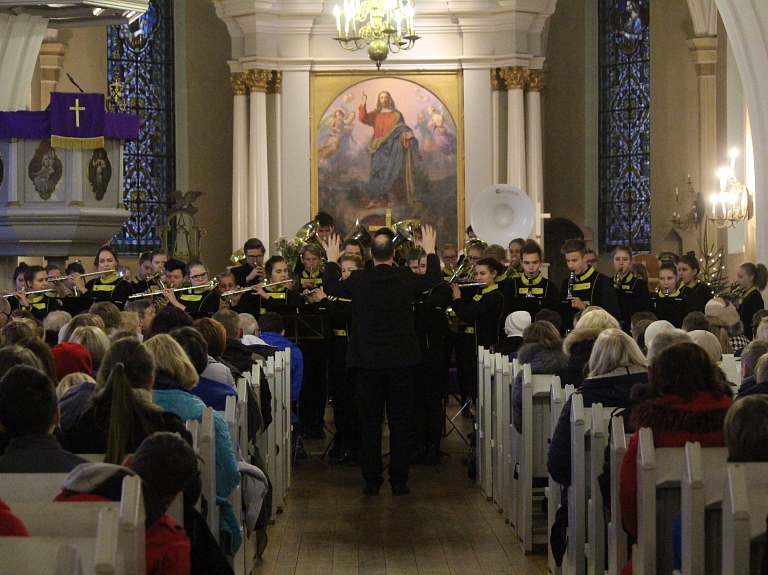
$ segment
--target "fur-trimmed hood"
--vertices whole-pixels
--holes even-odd
[[[578,344],[588,344],[590,349],[599,335],[604,330],[597,328],[584,328],[576,329],[569,333],[564,342],[563,349],[566,354],[571,355],[572,351],[571,350],[575,347],[582,347]]]
[[[646,401],[639,404],[633,409],[631,417],[633,429],[638,429],[642,427],[649,427],[656,432],[704,434],[716,432],[722,432],[726,413],[732,403],[732,399],[725,395],[718,398],[707,392],[698,392],[693,394],[689,400],[677,395],[666,395],[654,401]]]

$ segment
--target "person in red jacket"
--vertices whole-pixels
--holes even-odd
[[[123,478],[127,475],[138,475],[142,480],[145,511],[146,575],[190,575],[190,541],[185,531],[165,512],[178,495],[187,489],[200,485],[197,456],[189,445],[177,433],[157,432],[145,439],[134,454],[128,456],[123,466],[104,463],[87,463],[79,465],[68,475],[63,484],[63,491],[53,500],[60,502],[93,501],[120,501]]]
[[[692,342],[680,342],[667,348],[654,358],[649,368],[649,383],[645,389],[647,399],[636,405],[631,414],[632,429],[638,430],[631,437],[622,465],[620,479],[620,496],[622,520],[626,530],[636,540],[638,530],[637,515],[637,457],[640,428],[647,427],[652,429],[655,447],[684,447],[687,442],[699,441],[702,447],[725,446],[723,429],[726,413],[733,402],[725,374],[712,361],[704,349]],[[632,563],[631,558],[621,573],[632,574]]]
[[[21,536],[30,536],[26,528],[22,522],[12,511],[4,501],[0,498],[0,536],[10,536],[14,537]]]

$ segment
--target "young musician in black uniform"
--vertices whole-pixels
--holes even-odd
[[[192,287],[198,288],[176,293],[170,288],[163,291],[170,304],[185,310],[195,319],[210,317],[219,310],[221,298],[216,290],[212,289],[208,279],[208,273],[204,264],[200,259],[194,258],[187,265],[185,271]]]
[[[354,382],[354,373],[352,369],[347,369],[346,360],[349,338],[352,301],[343,297],[334,297],[331,302],[321,286],[315,290],[313,297],[326,306],[332,332],[329,368],[331,394],[333,398],[333,409],[336,432],[334,439],[334,445],[329,451],[329,461],[335,465],[344,463],[353,464],[357,463],[360,444],[360,425],[358,416]],[[355,255],[344,254],[340,259],[341,281],[348,279],[352,272],[363,268],[363,260]]]
[[[690,311],[688,299],[689,291],[678,277],[678,268],[673,262],[662,263],[658,270],[659,280],[659,285],[653,299],[653,311],[659,320],[669,321],[674,327],[681,328],[684,319]]]
[[[455,245],[451,244],[444,244],[440,250],[440,257],[443,264],[442,273],[444,282],[448,282],[453,275],[458,265],[458,251]]]
[[[243,248],[245,256],[245,261],[239,266],[234,267],[230,270],[233,274],[235,278],[236,284],[244,288],[255,285],[263,280],[265,276],[264,261],[266,250],[260,239],[252,238],[246,241]]]
[[[463,357],[463,364],[473,368],[465,370],[470,386],[472,397],[477,399],[477,346],[488,348],[498,341],[500,326],[503,322],[504,297],[494,280],[502,270],[502,266],[494,258],[480,258],[475,265],[475,281],[486,284],[471,300],[463,299],[461,290],[458,284],[451,284],[453,302],[451,306],[458,317],[469,324],[466,328],[460,344]]]
[[[104,245],[100,249],[94,261],[97,272],[114,272],[116,273],[107,273],[84,284],[78,273],[72,275],[73,282],[82,294],[81,298],[88,303],[86,310],[93,303],[100,301],[112,301],[121,311],[129,296],[134,293],[130,283],[119,277],[115,271],[119,261],[115,250],[109,245]]]
[[[511,278],[516,277],[518,272],[514,268],[506,266],[507,250],[498,244],[491,244],[484,250],[483,257],[493,257],[502,267],[503,271],[497,276],[496,281],[502,294],[505,293],[507,283]],[[519,251],[517,264],[519,265]]]
[[[697,277],[700,271],[699,263],[694,252],[690,251],[683,255],[677,265],[679,279],[681,280],[688,291],[687,296],[687,303],[689,312],[698,311],[704,313],[707,302],[714,297],[711,288],[706,284],[700,281]]]
[[[503,315],[504,319],[513,311],[527,311],[533,319],[541,309],[556,310],[560,304],[560,296],[555,285],[542,275],[540,269],[542,262],[542,250],[538,243],[533,240],[527,240],[520,249],[518,257],[520,261],[522,272],[515,277],[509,279],[504,292],[505,309]],[[503,333],[500,337],[504,337]]]
[[[224,306],[238,313],[247,313],[258,319],[260,306],[260,298],[252,291],[245,291],[240,293],[223,298]],[[234,275],[229,271],[225,271],[218,275],[219,284],[217,288],[220,294],[227,292],[243,289],[242,286],[237,285]]]
[[[312,290],[317,287],[322,286],[323,281],[322,276],[321,265],[325,254],[322,248],[314,244],[306,244],[301,248],[300,261],[296,268],[296,273],[300,286],[299,291]]]
[[[273,311],[282,314],[288,313],[289,310],[294,311],[303,304],[304,300],[300,294],[289,288],[292,284],[287,283],[267,287],[257,284],[254,288],[254,292],[260,296],[260,313],[267,311]],[[268,284],[273,284],[289,280],[290,276],[288,265],[284,257],[280,256],[273,256],[265,263],[265,271]]]
[[[509,262],[509,276],[513,273],[522,273],[521,255],[521,251],[526,241],[522,238],[516,238],[511,240],[508,246]]]
[[[42,266],[28,266],[25,271],[26,293],[31,292],[47,290],[51,292],[26,295],[24,291],[17,292],[17,296],[20,308],[29,310],[33,314],[36,319],[43,320],[50,312],[62,309],[62,302],[56,295],[54,286],[48,280],[48,274]]]
[[[560,252],[565,256],[570,275],[563,283],[560,296],[566,299],[561,306],[562,325],[560,331],[566,331],[572,327],[574,315],[590,306],[598,306],[604,309],[618,320],[620,320],[621,312],[612,281],[606,276],[602,274],[588,264],[587,260],[588,248],[582,239],[567,240]]]
[[[636,277],[630,270],[632,255],[631,248],[625,244],[615,247],[613,254],[613,260],[615,272],[614,285],[621,312],[620,324],[625,332],[630,333],[632,315],[637,312],[646,311],[650,308],[651,300],[651,295],[646,281]]]
[[[765,307],[761,292],[765,289],[768,282],[768,270],[764,264],[755,264],[751,262],[746,262],[737,269],[736,278],[739,288],[744,292],[739,299],[738,306],[740,318],[744,326],[751,326],[754,314]],[[745,333],[749,335],[750,329],[744,329]]]

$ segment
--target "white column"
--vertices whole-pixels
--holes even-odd
[[[718,167],[725,159],[718,163],[717,148],[717,112],[716,89],[717,37],[703,37],[690,39],[688,45],[693,60],[695,64],[698,78],[699,114],[699,187],[706,199],[711,191],[719,189],[719,183],[716,172]]]
[[[284,236],[282,221],[283,214],[281,145],[282,137],[282,126],[280,121],[282,109],[282,73],[274,70],[267,86],[267,105],[269,186],[269,219],[272,236],[269,241],[273,241],[280,236]]]
[[[232,247],[234,252],[241,248],[249,237],[247,233],[248,209],[248,165],[249,161],[248,132],[248,89],[244,73],[233,73],[230,78],[234,96],[233,131],[233,168],[232,191]]]
[[[529,72],[525,67],[516,66],[503,69],[503,76],[507,83],[508,105],[508,123],[507,127],[508,137],[507,162],[507,183],[516,186],[525,191],[527,187],[526,178],[525,122],[524,99],[523,91]]]
[[[67,48],[66,44],[55,42],[43,42],[41,47],[38,61],[41,72],[41,83],[40,110],[46,110],[50,102],[50,93],[54,91],[58,82],[60,72],[63,67],[65,54]]]
[[[48,19],[27,14],[14,15],[6,14],[0,14],[0,111],[11,111],[24,110],[27,104],[32,79],[41,45],[46,33]]]
[[[541,101],[540,92],[543,87],[545,73],[541,70],[532,70],[529,76],[525,100],[526,126],[526,156],[527,162],[526,171],[527,187],[526,191],[532,202],[537,208],[537,213],[543,211],[544,200],[543,195],[543,163],[542,140],[541,111]],[[536,218],[533,234],[533,238],[543,246],[543,223],[541,218]]]
[[[492,176],[494,184],[500,183],[505,176],[503,168],[506,164],[506,158],[502,159],[502,122],[506,124],[505,120],[502,116],[501,103],[501,98],[505,97],[506,85],[500,74],[500,68],[491,69],[492,103],[492,125]]]
[[[249,70],[247,74],[250,91],[250,122],[249,129],[250,137],[249,160],[249,186],[246,231],[249,238],[259,238],[266,244],[270,241],[269,218],[269,194],[266,95],[266,89],[269,72],[264,70]]]

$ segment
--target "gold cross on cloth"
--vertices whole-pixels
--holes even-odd
[[[86,107],[80,107],[78,98],[76,98],[75,101],[75,106],[69,108],[69,110],[75,111],[76,115],[76,127],[80,128],[80,111],[84,111]]]

